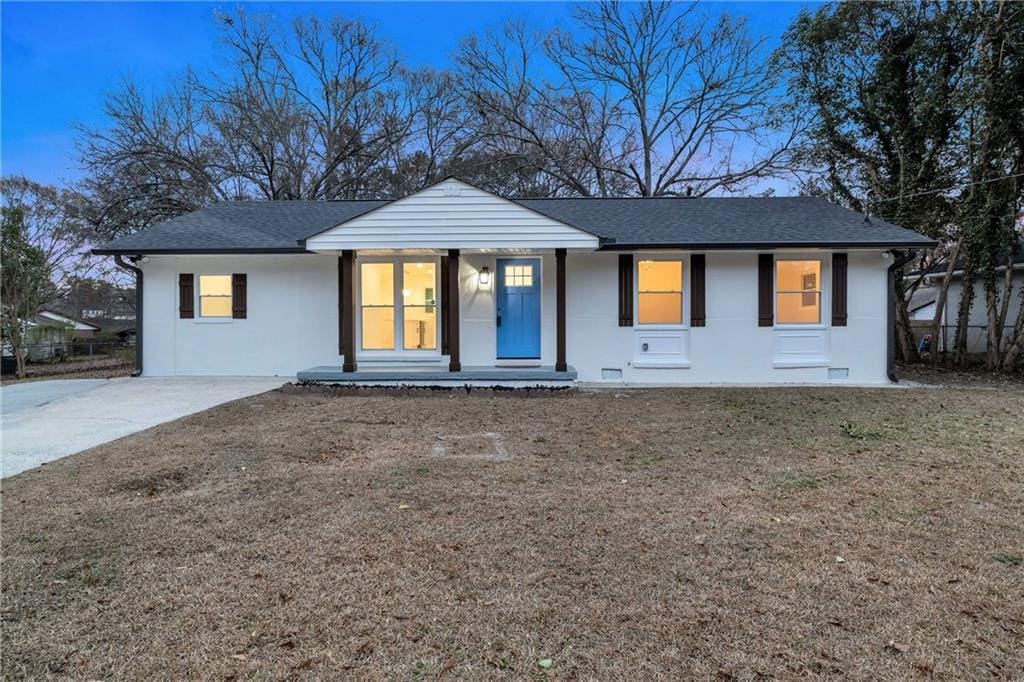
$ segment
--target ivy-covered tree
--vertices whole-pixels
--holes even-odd
[[[957,152],[961,144],[962,118],[968,106],[961,90],[973,39],[968,28],[969,7],[956,3],[840,3],[802,14],[787,31],[780,57],[790,73],[790,95],[809,112],[812,123],[797,153],[798,162],[811,173],[806,189],[867,214],[878,217],[944,241],[951,232],[956,210],[952,197],[943,191],[964,179],[963,164]],[[896,296],[899,349],[902,359],[916,358],[901,276],[897,276]],[[932,266],[939,254],[928,254],[918,265]]]
[[[971,17],[971,32],[976,38],[971,69],[965,84],[969,105],[965,122],[967,131],[964,160],[969,182],[961,197],[958,224],[965,281],[981,280],[987,327],[986,342],[986,366],[990,369],[1012,369],[1024,340],[1024,305],[1014,325],[1008,318],[1011,298],[1024,295],[1013,288],[1013,260],[1022,238],[1020,221],[1024,207],[1024,45],[1024,5],[1017,3],[978,3]],[[975,296],[975,287],[964,286],[959,304],[954,354],[963,363],[967,355],[967,325]]]

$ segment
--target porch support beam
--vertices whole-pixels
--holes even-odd
[[[447,279],[445,293],[447,300],[447,312],[449,367],[450,372],[461,372],[460,351],[459,287],[460,253],[458,249],[449,249],[448,256]]]
[[[357,368],[354,343],[355,317],[355,302],[354,269],[355,252],[351,250],[344,250],[339,260],[339,321],[341,341],[340,345],[343,358],[342,371],[348,373],[355,372]]]
[[[556,264],[556,360],[555,369],[558,373],[567,371],[566,344],[566,248],[557,248],[555,252]]]

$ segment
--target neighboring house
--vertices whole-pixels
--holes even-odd
[[[690,383],[887,382],[891,250],[926,248],[935,244],[921,235],[813,198],[644,198],[504,199],[452,178],[424,190],[395,201],[297,201],[220,203],[101,246],[94,253],[115,255],[124,267],[139,269],[139,351],[145,375],[275,375],[369,383],[562,383],[574,380],[655,384]]]
[[[940,334],[937,343],[940,350],[951,349],[955,341],[959,307],[964,285],[964,270],[955,265],[942,312]],[[974,277],[974,296],[968,321],[967,348],[968,353],[984,353],[987,349],[988,319],[984,285],[980,277]],[[1011,275],[1011,296],[1003,336],[1004,340],[1012,330],[1021,306],[1021,292],[1024,287],[1024,242],[1023,240],[1014,256]],[[945,267],[937,267],[924,278],[924,286],[917,291],[931,291],[933,300],[930,308],[922,310],[922,318],[912,314],[913,319],[925,319],[930,321],[934,319],[936,292],[945,275]],[[997,268],[998,288],[1001,299],[1004,289],[1006,266]],[[918,334],[931,331],[918,326]],[[916,292],[912,302],[918,297]]]
[[[932,321],[936,310],[938,289],[936,287],[928,286],[920,286],[911,296],[908,302],[908,313],[911,320],[923,320]]]
[[[100,330],[99,326],[80,320],[75,319],[52,310],[41,310],[36,317],[27,322],[27,336],[28,342],[26,356],[26,360],[33,362],[46,361],[64,357],[69,354],[71,340],[91,338]]]
[[[86,321],[99,326],[107,337],[116,336],[121,345],[129,346],[134,344],[135,329],[135,321],[133,316],[119,317],[99,317],[87,316]]]

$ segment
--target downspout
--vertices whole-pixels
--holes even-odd
[[[136,318],[136,368],[131,376],[136,377],[141,375],[143,371],[143,285],[143,270],[135,265],[126,263],[123,259],[119,254],[114,256],[117,266],[135,274],[135,292],[136,302],[135,306]],[[137,262],[142,256],[132,256],[130,260]]]
[[[896,320],[895,279],[896,271],[911,261],[916,256],[916,250],[912,249],[904,253],[894,250],[888,252],[894,257],[894,261],[889,267],[887,273],[888,304],[887,311],[888,324],[887,345],[887,375],[890,381],[895,383],[899,381],[895,371]]]

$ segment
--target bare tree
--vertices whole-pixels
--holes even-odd
[[[510,22],[499,31],[489,31],[480,36],[472,35],[463,40],[456,58],[460,88],[476,116],[475,125],[481,137],[482,145],[492,156],[514,162],[516,172],[530,168],[548,177],[553,194],[588,195],[599,193],[607,184],[604,180],[605,169],[611,162],[613,151],[608,143],[614,125],[610,111],[611,105],[606,97],[576,88],[571,80],[564,78],[562,83],[551,83],[541,77],[542,72],[552,67],[552,42],[533,32],[520,22]]]
[[[777,99],[776,67],[764,52],[762,41],[751,39],[742,21],[723,15],[713,23],[695,7],[663,3],[626,4],[604,2],[579,6],[575,11],[576,27],[534,37],[520,24],[508,24],[503,31],[464,39],[457,56],[462,87],[481,118],[481,128],[492,142],[553,178],[565,192],[579,195],[628,193],[645,196],[741,191],[750,181],[787,172],[788,148],[798,128]]]
[[[80,153],[89,176],[83,186],[91,200],[89,217],[100,234],[110,238],[215,201],[240,198],[285,199],[332,199],[381,194],[381,188],[372,183],[381,165],[394,158],[393,149],[409,137],[412,124],[408,98],[403,97],[401,70],[393,50],[366,25],[335,16],[325,23],[313,16],[282,28],[266,16],[251,16],[243,12],[217,15],[226,58],[222,65],[201,71],[189,70],[166,91],[150,97],[131,81],[109,96],[105,104],[110,126],[84,130]]]
[[[583,39],[576,39],[577,32],[556,32],[558,62],[575,83],[590,87],[608,87],[615,106],[620,162],[607,169],[627,176],[642,197],[682,193],[702,195],[721,190],[737,191],[750,181],[787,172],[788,150],[797,128],[790,125],[783,135],[783,106],[775,91],[779,84],[776,66],[765,52],[763,39],[751,39],[743,21],[724,13],[714,22],[700,12],[696,3],[685,6],[668,3],[630,3],[608,2],[579,5],[575,18],[585,30]]]

